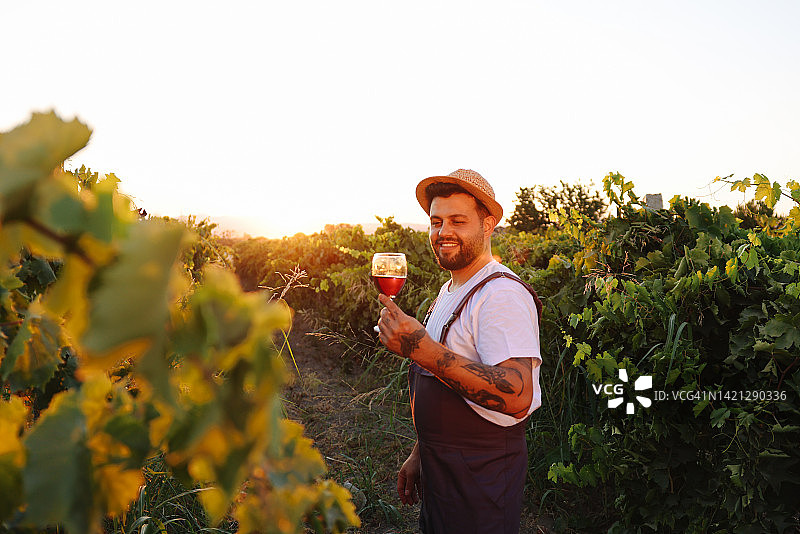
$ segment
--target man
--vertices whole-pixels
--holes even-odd
[[[430,218],[430,242],[439,265],[450,272],[452,278],[443,285],[424,326],[381,294],[380,341],[390,350],[413,360],[409,377],[413,418],[418,440],[398,475],[398,492],[402,503],[413,504],[421,497],[420,528],[424,534],[513,534],[519,531],[523,488],[527,471],[526,418],[542,403],[538,380],[540,357],[538,323],[541,304],[533,291],[517,280],[502,277],[484,282],[492,273],[512,273],[492,258],[491,235],[503,212],[489,183],[475,171],[459,169],[447,176],[436,176],[420,181],[416,191],[418,200]],[[462,302],[464,306],[450,326],[445,324]]]

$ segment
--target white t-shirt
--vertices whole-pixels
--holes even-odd
[[[505,278],[499,278],[486,283],[471,297],[450,329],[445,344],[450,350],[471,360],[489,365],[496,365],[510,358],[526,357],[537,358],[541,363],[538,315],[532,295],[519,283]],[[450,281],[444,284],[440,291],[432,313],[425,328],[433,339],[438,342],[443,326],[462,299],[476,284],[494,272],[504,271],[514,273],[509,269],[496,261],[491,261],[454,292],[449,291]],[[465,399],[468,404],[477,414],[500,426],[512,426],[525,418],[518,418],[485,408]],[[539,365],[532,368],[533,390],[532,401],[526,416],[541,406],[541,392],[539,382]],[[422,369],[422,373],[430,375],[428,371]]]

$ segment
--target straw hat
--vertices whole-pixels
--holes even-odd
[[[494,191],[488,182],[478,173],[472,170],[459,169],[446,176],[433,176],[422,180],[416,187],[416,196],[419,203],[426,213],[430,215],[430,205],[432,200],[426,196],[425,190],[428,185],[439,182],[456,184],[460,186],[482,203],[496,219],[498,223],[502,219],[503,213],[503,209],[495,199]]]

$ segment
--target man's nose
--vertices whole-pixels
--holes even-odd
[[[446,222],[442,222],[439,232],[440,237],[446,236],[450,236],[454,235],[454,225],[445,221]]]

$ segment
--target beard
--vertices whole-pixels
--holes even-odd
[[[444,269],[450,271],[458,271],[468,266],[483,253],[483,237],[481,232],[475,236],[471,236],[465,241],[457,237],[439,238],[431,245],[438,264]],[[448,249],[443,250],[439,247],[443,243],[454,243],[458,245],[454,252]]]

